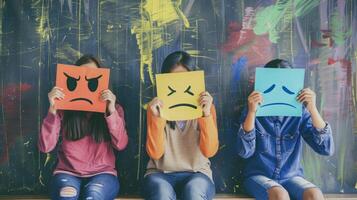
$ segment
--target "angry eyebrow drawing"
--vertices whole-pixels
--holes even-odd
[[[303,89],[304,81],[304,69],[293,69],[261,68],[257,68],[256,71],[255,86],[255,90],[261,92],[263,96],[263,102],[259,107],[257,111],[256,116],[301,116],[302,110],[302,104],[296,101],[296,97],[299,91]]]
[[[99,79],[104,75],[100,75],[98,76],[93,78],[89,78],[89,80],[86,75],[85,78],[85,79],[88,83],[88,88],[91,92],[95,92],[97,90],[99,82],[98,83],[98,79]]]

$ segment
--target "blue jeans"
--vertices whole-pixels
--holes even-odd
[[[86,178],[82,178],[63,173],[60,173],[53,176],[52,182],[51,193],[51,199],[60,200],[75,200],[79,199],[92,200],[113,200],[117,196],[119,189],[119,182],[116,176],[109,174],[100,174],[90,177]],[[69,186],[70,190],[67,190]]]
[[[303,194],[306,189],[313,188],[317,188],[315,185],[308,181],[303,178],[304,177],[296,176],[288,179],[280,180],[274,180],[262,175],[256,175],[254,176],[249,177],[244,181],[244,185],[248,193],[254,197],[258,200],[267,200],[268,198],[268,190],[272,188],[273,187],[283,187],[288,192],[291,199],[296,200],[302,200],[303,198]]]
[[[177,172],[173,173],[155,173],[147,175],[144,179],[143,190],[143,194],[146,200],[175,200],[177,195],[180,199],[185,200],[210,200],[214,198],[215,192],[215,188],[214,184],[210,178],[205,175],[201,173],[187,172]]]

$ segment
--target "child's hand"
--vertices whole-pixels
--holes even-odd
[[[55,99],[60,99],[60,100],[64,99],[64,95],[65,96],[63,92],[63,89],[58,87],[54,87],[48,94],[49,102],[50,102],[50,106],[49,111],[54,114],[56,113],[55,104]]]
[[[160,99],[157,98],[159,97],[156,97],[148,104],[152,112],[155,117],[160,117],[160,116],[161,108],[162,110],[164,104],[163,103]]]
[[[115,110],[116,96],[108,89],[102,91],[100,97],[102,101],[107,101],[107,112],[110,114],[112,114],[116,109]]]
[[[314,91],[313,92],[310,88],[306,88],[300,91],[298,96],[297,97],[297,101],[301,102],[299,103],[304,103],[309,112],[311,113],[316,110],[316,95]]]
[[[206,91],[204,93],[203,91],[200,95],[199,101],[199,105],[201,106],[203,112],[203,116],[205,117],[210,116],[210,112],[213,100],[212,96]]]
[[[304,103],[309,112],[310,112],[313,125],[316,128],[322,129],[322,128],[326,127],[326,123],[325,122],[319,113],[316,107],[316,96],[315,92],[308,88],[305,88],[299,92],[297,99],[299,102]]]
[[[263,101],[263,97],[260,92],[256,91],[253,91],[248,97],[248,113],[253,113],[255,114],[257,110],[259,104],[260,105]]]

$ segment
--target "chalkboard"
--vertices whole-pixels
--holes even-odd
[[[54,86],[56,63],[73,64],[82,54],[89,53],[99,57],[106,67],[111,68],[111,82],[113,90],[124,108],[130,142],[126,150],[117,153],[117,165],[121,187],[121,194],[139,194],[140,185],[148,159],[144,146],[146,137],[146,115],[145,106],[155,94],[154,74],[160,71],[161,64],[166,55],[176,50],[185,50],[193,56],[197,67],[205,71],[207,89],[213,96],[217,111],[220,144],[219,151],[211,161],[217,193],[244,193],[241,182],[244,160],[238,157],[234,142],[239,125],[238,120],[241,111],[252,88],[255,68],[263,65],[273,58],[288,59],[296,68],[306,68],[306,85],[317,92],[317,105],[323,116],[332,126],[336,149],[335,154],[331,157],[318,156],[306,145],[303,151],[303,161],[306,177],[322,188],[325,193],[356,193],[355,185],[357,180],[356,110],[357,8],[355,0],[314,0],[310,1],[296,0],[220,0],[216,1],[200,0],[59,0],[0,0],[0,56],[1,62],[0,113],[0,194],[45,194],[47,189],[46,185],[56,161],[56,153],[43,154],[38,151],[37,143],[40,125],[49,107],[47,93]]]

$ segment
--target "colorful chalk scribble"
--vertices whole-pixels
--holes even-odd
[[[145,152],[146,120],[144,106],[154,95],[154,75],[160,67],[165,56],[172,51],[182,49],[193,55],[195,67],[205,70],[207,90],[213,95],[217,111],[220,145],[219,152],[211,161],[217,193],[243,193],[242,176],[243,160],[236,155],[234,139],[239,126],[237,122],[241,111],[252,88],[255,69],[276,57],[287,59],[297,68],[306,68],[306,84],[316,91],[318,108],[333,128],[336,151],[332,157],[317,156],[307,145],[304,149],[302,162],[306,177],[328,193],[357,193],[357,144],[357,31],[357,4],[355,0],[210,0],[58,0],[0,0],[0,190],[0,194],[44,194],[56,160],[56,151],[45,154],[40,153],[36,146],[42,120],[47,113],[48,107],[47,93],[53,87],[57,63],[73,64],[81,54],[90,53],[101,58],[104,66],[111,68],[112,89],[125,109],[126,123],[130,142],[126,150],[117,154],[117,167],[121,183],[121,194],[137,196],[146,166],[147,157]]]
[[[165,0],[149,0],[143,1],[140,5],[140,18],[132,22],[132,33],[136,35],[137,43],[140,50],[140,76],[142,81],[144,81],[144,73],[145,67],[149,74],[150,79],[151,83],[154,83],[153,70],[152,72],[153,55],[153,51],[163,46],[173,40],[172,36],[167,33],[166,28],[171,25],[181,20],[182,20],[187,29],[190,25],[188,20],[180,9],[181,4],[181,0],[177,1]]]

